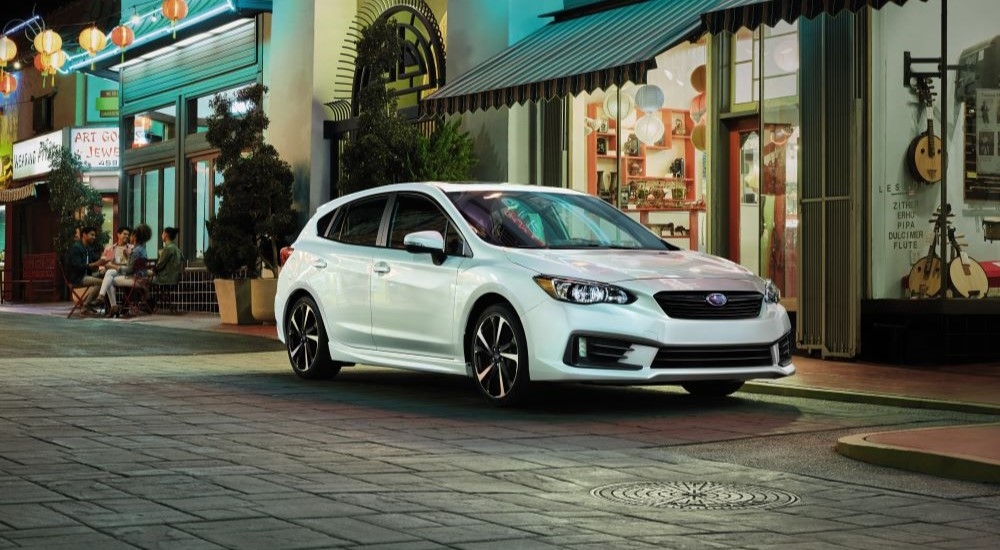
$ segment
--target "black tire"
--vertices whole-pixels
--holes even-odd
[[[737,391],[744,385],[744,381],[740,380],[710,380],[708,381],[697,381],[682,383],[681,385],[686,391],[695,396],[704,397],[723,397],[728,396]]]
[[[297,299],[285,318],[285,339],[289,360],[294,372],[303,379],[329,379],[339,373],[342,364],[334,361],[330,358],[328,337],[318,308],[314,300],[307,296]]]
[[[481,393],[494,404],[505,406],[514,404],[523,400],[529,391],[530,380],[528,364],[527,342],[520,321],[508,305],[496,304],[487,308],[479,315],[468,337],[468,345],[474,380]]]

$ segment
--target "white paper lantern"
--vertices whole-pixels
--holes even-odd
[[[662,106],[665,100],[664,93],[658,86],[651,84],[647,84],[638,88],[635,94],[635,103],[637,108],[642,111],[648,113],[659,110]]]
[[[606,117],[613,120],[624,119],[634,112],[634,103],[632,97],[627,93],[623,93],[615,86],[610,86],[605,94],[604,109]]]
[[[656,114],[648,114],[638,119],[635,126],[635,134],[642,142],[648,145],[652,145],[658,142],[665,132],[665,127],[660,116]]]

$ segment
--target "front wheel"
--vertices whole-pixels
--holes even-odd
[[[695,396],[704,397],[724,397],[730,395],[738,390],[744,385],[744,381],[740,380],[711,380],[707,381],[693,381],[680,384],[686,391]]]
[[[290,363],[295,373],[300,377],[306,379],[328,379],[340,372],[341,365],[330,358],[328,337],[316,303],[309,297],[301,297],[294,304],[285,321],[286,346]]]
[[[475,322],[473,331],[468,336],[473,373],[479,389],[491,402],[500,405],[510,405],[522,400],[527,393],[530,382],[526,339],[520,322],[509,306],[502,304],[495,304],[483,311]]]

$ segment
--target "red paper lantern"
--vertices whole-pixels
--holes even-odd
[[[118,25],[111,31],[110,36],[111,41],[122,50],[121,58],[124,63],[124,52],[126,48],[134,42],[135,38],[134,30],[126,25]]]
[[[5,71],[0,71],[0,92],[5,98],[18,89],[17,88],[17,80],[13,75]]]
[[[702,123],[706,112],[706,94],[703,92],[698,94],[691,100],[689,108],[690,108],[690,116],[696,125]]]
[[[176,23],[178,21],[186,17],[188,11],[188,7],[185,0],[164,0],[161,9],[164,17],[171,21],[172,28]],[[174,31],[174,36],[176,39],[176,31]]]

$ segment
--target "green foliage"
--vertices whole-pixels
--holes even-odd
[[[476,164],[472,138],[468,134],[460,129],[460,119],[456,118],[439,124],[428,139],[421,139],[418,144],[417,161],[414,170],[414,179],[420,181],[465,181],[470,179],[472,167]]]
[[[403,47],[402,39],[397,33],[396,24],[390,19],[379,19],[370,26],[362,30],[357,46],[356,67],[365,70],[368,77],[366,85],[359,91],[358,128],[352,132],[343,152],[344,175],[340,183],[340,193],[345,194],[382,185],[412,180],[411,166],[417,153],[417,146],[420,136],[416,128],[398,115],[396,99],[386,87],[387,75],[393,67]]]
[[[101,194],[83,182],[81,177],[85,167],[79,156],[67,147],[43,141],[40,153],[50,159],[52,169],[46,181],[50,191],[49,206],[58,217],[58,225],[53,242],[53,247],[60,257],[64,257],[74,243],[76,230],[81,227],[92,226],[98,229],[98,236],[93,245],[95,256],[100,254],[109,237],[100,230],[104,222],[104,216],[101,210]]]
[[[221,198],[218,215],[207,223],[210,242],[204,258],[207,270],[218,278],[234,278],[244,273],[249,277],[259,277],[263,267],[277,274],[280,269],[278,262],[279,249],[297,229],[297,215],[292,206],[292,188],[294,177],[290,164],[280,159],[276,149],[264,141],[263,133],[270,121],[263,110],[263,97],[268,88],[258,83],[239,90],[234,99],[218,94],[209,102],[212,112],[207,121],[207,141],[221,152],[216,164],[223,173],[223,183],[216,188],[216,195]],[[247,106],[247,111],[237,114],[232,112],[233,103]]]

